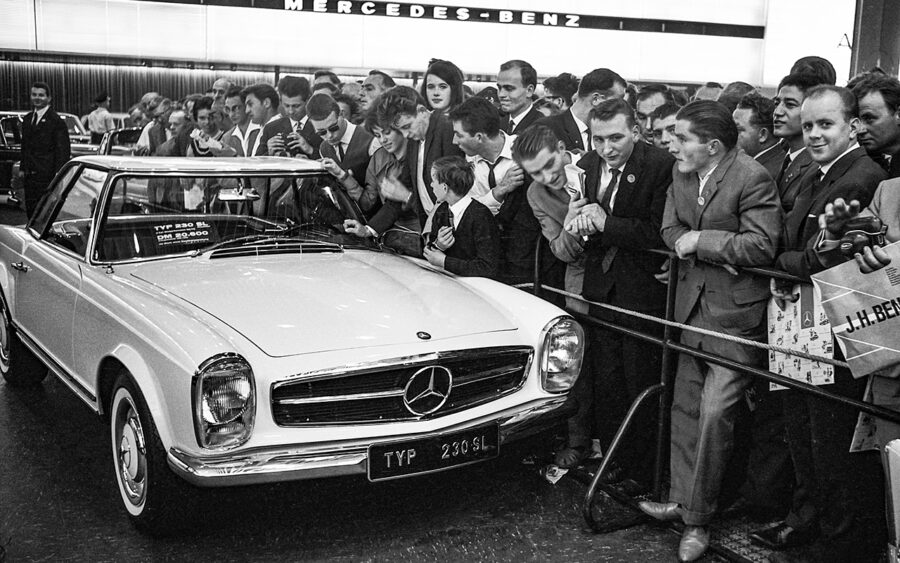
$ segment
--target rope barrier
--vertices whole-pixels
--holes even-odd
[[[595,306],[623,314],[692,332],[740,344],[802,358],[838,367],[849,368],[849,363],[810,354],[800,351],[759,342],[692,326],[664,319],[651,315],[618,307],[613,305],[586,300],[580,295],[542,284],[540,287],[544,290],[571,298]],[[529,283],[512,286],[520,289],[533,288],[534,284]]]

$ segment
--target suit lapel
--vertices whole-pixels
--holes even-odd
[[[719,163],[716,168],[706,182],[695,204],[698,209],[698,224],[703,214],[710,205],[710,203],[718,189],[719,184],[723,179],[730,167],[734,162],[740,149],[734,148]],[[696,179],[696,188],[699,188],[699,178]],[[691,175],[697,177],[697,173]],[[703,204],[700,203],[702,197]]]
[[[634,195],[635,187],[640,181],[643,160],[645,148],[643,142],[638,141],[635,145],[633,151],[626,164],[619,178],[619,186],[612,211],[614,215],[617,215],[616,210],[621,212],[629,208]]]
[[[575,147],[582,150],[586,149],[581,131],[579,129],[570,110],[565,112],[564,117],[564,125],[565,129],[571,138],[575,139],[574,143]]]
[[[582,157],[575,165],[585,170],[585,179],[584,194],[591,203],[598,203],[597,195],[600,175],[600,157],[595,152],[591,152]]]

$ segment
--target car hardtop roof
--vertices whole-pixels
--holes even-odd
[[[72,160],[113,171],[141,173],[178,173],[201,174],[268,173],[323,172],[324,168],[318,161],[281,157],[212,157],[208,158],[186,157],[136,157],[114,156],[81,156]]]

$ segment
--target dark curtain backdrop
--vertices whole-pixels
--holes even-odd
[[[264,72],[166,68],[93,64],[32,62],[1,60],[0,65],[0,109],[30,110],[30,90],[32,82],[43,81],[50,85],[53,106],[56,110],[72,113],[80,116],[90,112],[93,99],[105,89],[111,97],[111,112],[125,112],[138,101],[145,92],[154,91],[176,100],[193,93],[205,93],[216,79],[224,77],[241,86],[259,82],[274,84],[274,72]]]

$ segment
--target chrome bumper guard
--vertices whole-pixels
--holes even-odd
[[[309,446],[288,446],[243,451],[220,455],[197,457],[172,447],[168,453],[168,463],[174,472],[192,484],[204,487],[216,487],[311,479],[367,473],[367,451],[369,445],[406,438],[424,438],[455,432],[494,421],[499,421],[501,444],[508,443],[537,433],[549,427],[553,422],[571,414],[570,409],[561,409],[567,398],[563,395],[538,401],[443,429],[439,432],[418,435],[392,436],[365,443],[354,442],[350,445],[332,444]]]

